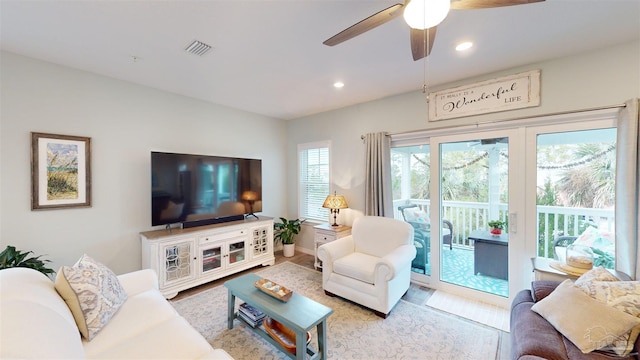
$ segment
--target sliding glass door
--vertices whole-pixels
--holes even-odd
[[[523,156],[524,142],[517,139],[522,136],[519,130],[497,130],[489,132],[478,132],[430,137],[432,153],[431,172],[433,180],[430,189],[432,195],[432,225],[432,234],[438,242],[432,241],[432,248],[439,250],[432,255],[432,271],[430,281],[432,287],[508,307],[512,284],[522,282],[520,274],[511,274],[510,270],[517,259],[515,252],[524,252],[523,234],[519,231],[518,214],[524,212],[524,195],[521,189],[524,183],[524,163],[517,160]]]
[[[408,222],[414,227],[414,242],[417,252],[416,258],[412,262],[412,270],[415,275],[423,275],[422,282],[428,282],[427,276],[431,275],[431,258],[430,207],[431,198],[429,193],[430,173],[430,147],[428,143],[397,147],[391,149],[392,181],[395,218]]]
[[[536,243],[535,256],[565,262],[567,246],[576,241],[579,236],[585,234],[579,242],[590,247],[594,254],[593,265],[613,269],[615,264],[615,204],[616,130],[612,121],[601,121],[569,126],[547,126],[528,129],[528,141],[531,147],[535,146],[536,167],[529,169],[537,184],[535,193],[529,194],[530,202],[536,201],[535,212],[526,218],[535,225]]]
[[[412,281],[433,288],[508,307],[516,292],[529,286],[532,279],[532,257],[543,257],[561,260],[564,252],[558,238],[567,237],[572,241],[586,231],[599,231],[598,245],[593,247],[596,261],[606,267],[612,267],[615,260],[614,244],[605,242],[614,231],[615,137],[616,109],[555,116],[524,121],[519,125],[492,124],[474,129],[466,128],[435,131],[428,134],[392,137],[392,176],[395,218],[409,222],[414,227],[417,255],[412,264]],[[503,223],[502,234],[491,234],[491,225],[495,220]]]
[[[418,253],[412,263],[413,281],[436,288],[453,287],[484,294],[480,296],[507,298],[509,294],[509,253],[511,245],[508,223],[510,211],[516,213],[509,206],[510,180],[519,178],[510,174],[510,140],[516,133],[512,131],[466,134],[442,137],[431,137],[420,142],[392,147],[392,176],[395,217],[411,224],[414,228],[414,244]],[[499,220],[505,223],[502,234],[490,234],[489,222],[493,220]]]
[[[508,298],[508,266],[509,232],[508,222],[509,204],[509,136],[483,138],[478,136],[467,140],[447,140],[439,143],[439,188],[440,216],[439,229],[441,233],[439,239],[440,281],[450,284]]]

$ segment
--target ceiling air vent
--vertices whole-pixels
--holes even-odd
[[[199,41],[195,40],[193,42],[188,45],[184,50],[188,52],[196,55],[201,56],[205,55],[212,47],[211,46]]]

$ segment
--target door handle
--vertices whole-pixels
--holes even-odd
[[[514,212],[509,214],[509,232],[514,234],[517,233],[517,213]]]

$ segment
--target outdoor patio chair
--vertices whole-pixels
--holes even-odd
[[[407,216],[406,210],[421,210],[417,204],[410,204],[408,205],[403,205],[398,207],[398,209],[402,215],[404,220],[413,226],[416,232],[419,236],[415,236],[422,238],[427,244],[425,248],[429,251],[430,227],[427,221],[420,221],[421,217],[419,216]],[[445,219],[442,219],[443,224],[442,239],[443,244],[448,244],[452,251],[453,226],[451,222]]]
[[[445,227],[449,230],[449,233],[443,235],[443,244],[448,244],[450,248],[451,251],[452,249],[453,227],[452,223],[446,219],[442,219],[443,225]]]
[[[412,262],[412,267],[419,269],[426,270],[429,259],[430,245],[430,235],[428,230],[422,225],[416,222],[407,221],[407,217],[404,212],[404,208],[417,208],[416,204],[399,206],[398,209],[402,215],[405,222],[411,224],[414,229],[414,245],[416,249],[416,256]]]
[[[565,261],[566,248],[574,242],[577,238],[577,236],[559,236],[554,239],[553,247],[554,251],[554,257],[556,260]]]

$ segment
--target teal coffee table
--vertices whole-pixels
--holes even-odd
[[[239,317],[235,311],[235,301],[236,297],[251,305],[295,332],[296,336],[296,355],[291,354],[279,344],[260,326],[254,328],[246,326],[271,343],[292,359],[305,359],[308,353],[311,359],[326,359],[326,319],[333,313],[332,309],[294,292],[288,302],[281,301],[257,289],[253,284],[262,278],[254,274],[247,274],[225,282],[224,286],[228,289],[228,328],[233,329],[234,318]],[[314,327],[317,328],[318,351],[306,345],[306,333]],[[299,350],[306,348],[306,352]]]

